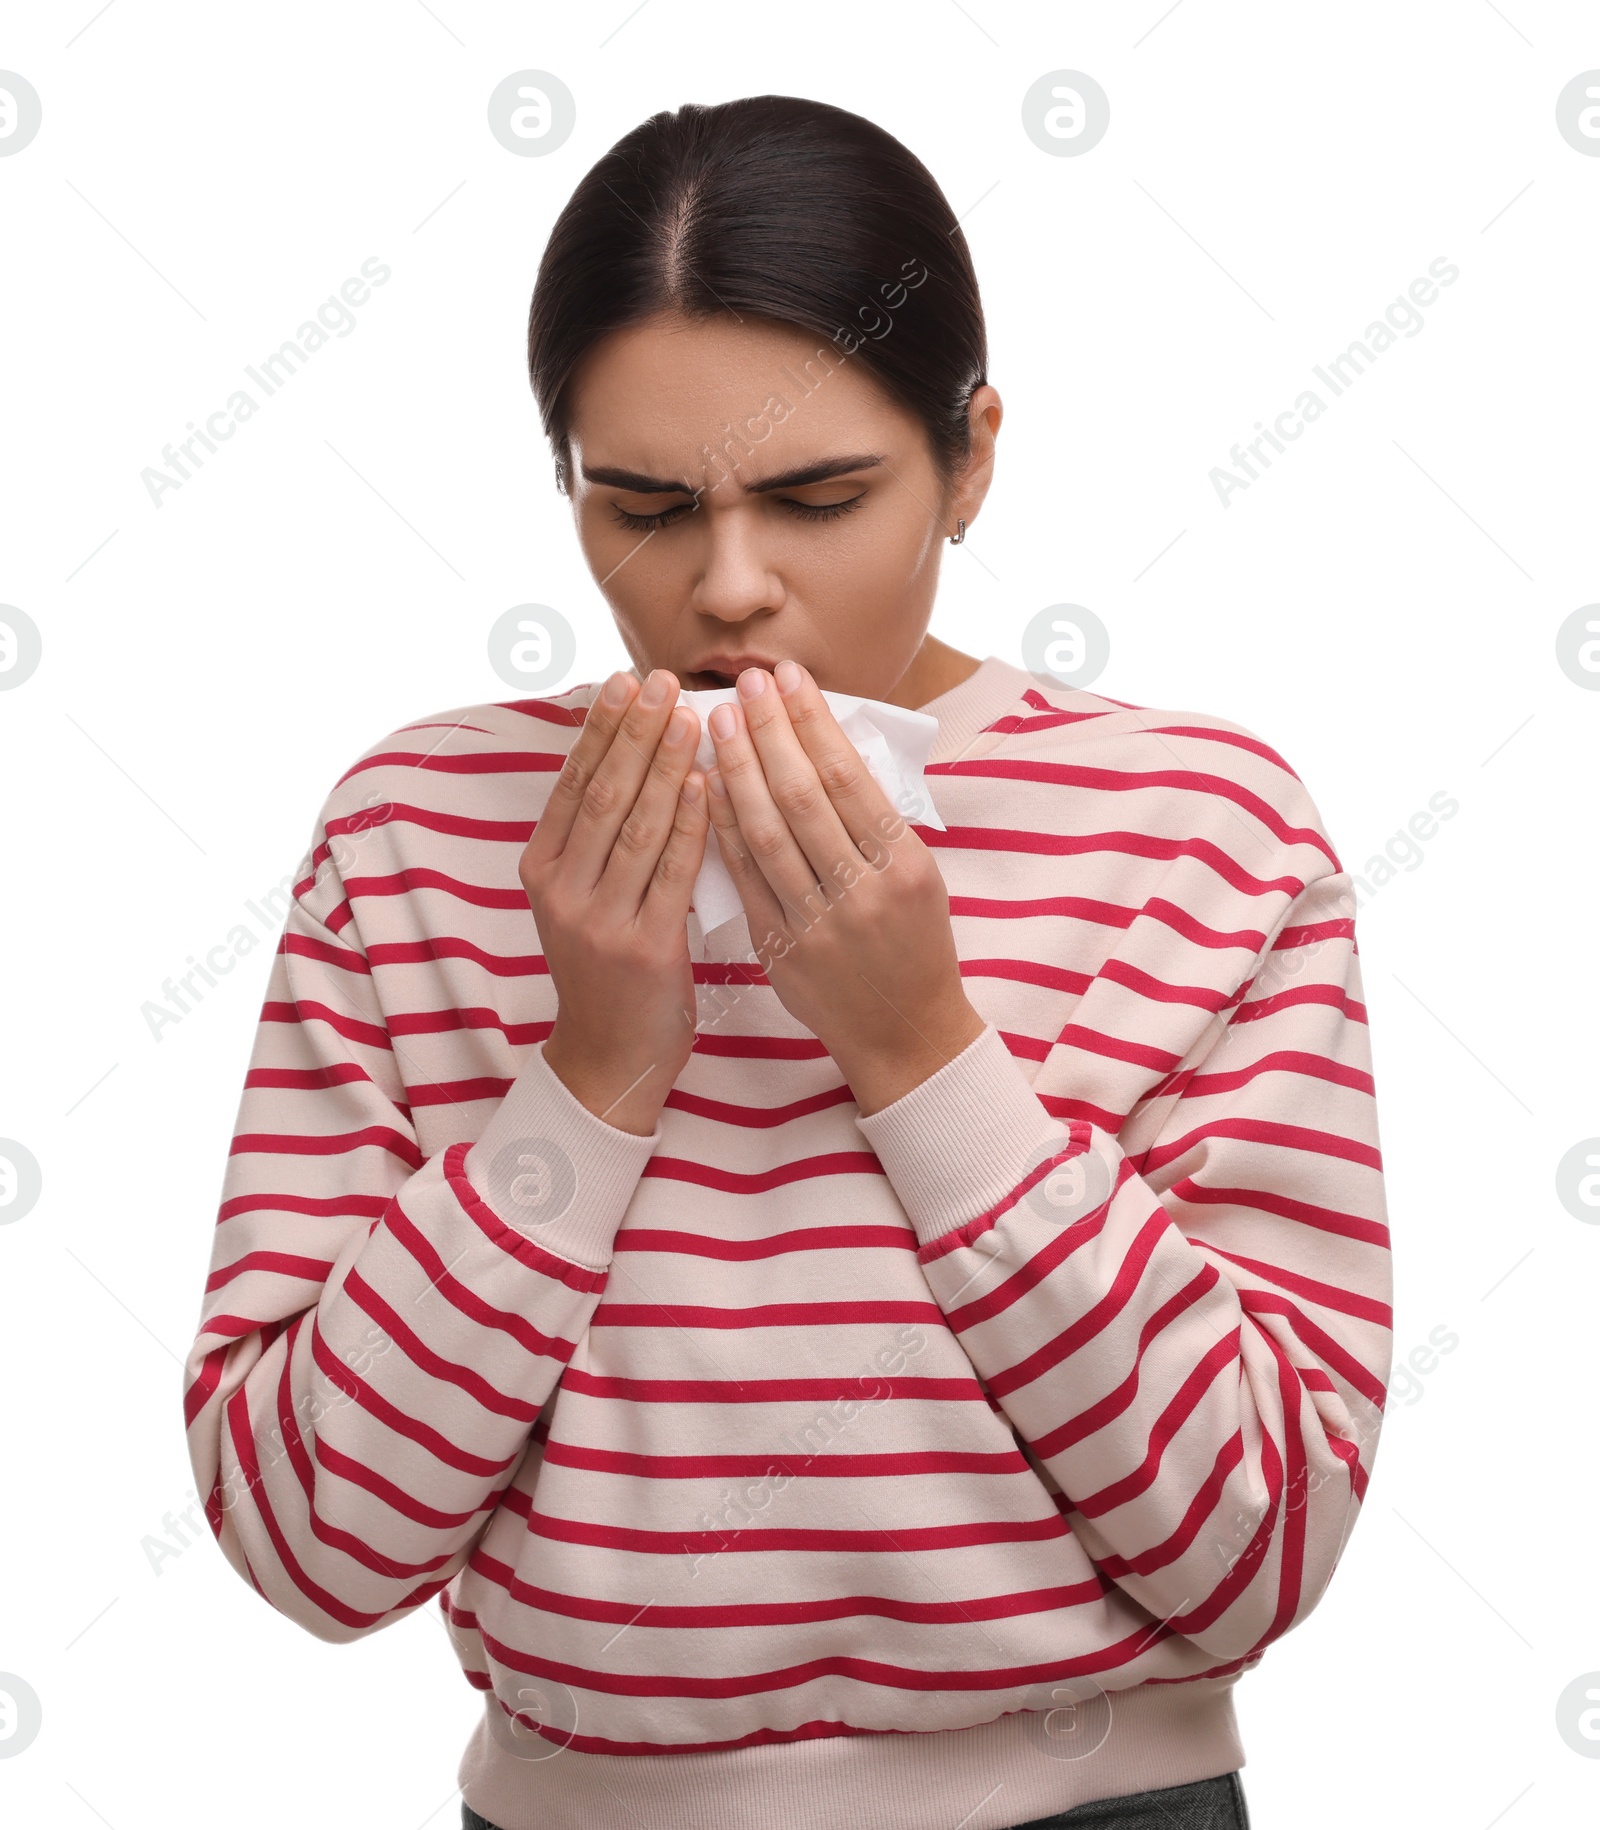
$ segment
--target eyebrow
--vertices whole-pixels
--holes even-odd
[[[858,454],[823,460],[742,484],[746,494],[762,493],[781,488],[793,488],[826,481],[847,473],[883,465],[883,458],[876,454]],[[696,498],[701,490],[678,480],[657,478],[644,473],[611,466],[591,466],[583,464],[580,472],[587,481],[643,494],[682,493]]]

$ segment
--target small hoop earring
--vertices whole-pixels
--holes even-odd
[[[948,537],[949,543],[953,545],[964,542],[966,523],[965,519],[958,519],[958,533]]]

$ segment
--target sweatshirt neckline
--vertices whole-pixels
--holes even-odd
[[[1036,684],[1028,673],[992,653],[983,658],[977,668],[963,681],[914,709],[937,718],[939,728],[926,759],[930,765],[952,759],[978,734],[1020,700],[1027,687]]]

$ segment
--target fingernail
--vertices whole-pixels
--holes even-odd
[[[712,770],[707,778],[711,791],[718,799],[727,799],[727,792],[725,784],[719,770]]]
[[[701,791],[701,785],[698,779],[691,777],[685,780],[682,790],[684,798],[691,804],[698,804]]]
[[[780,691],[786,694],[790,693],[800,686],[803,676],[800,668],[791,660],[786,658],[778,662],[774,670],[774,676]]]
[[[749,668],[740,674],[737,682],[738,690],[743,697],[752,698],[758,696],[765,690],[766,676],[763,670],[756,668]]]
[[[725,702],[715,707],[711,712],[709,722],[714,736],[723,739],[731,738],[736,728],[736,720],[731,706]]]
[[[641,704],[650,708],[656,708],[665,701],[669,690],[669,684],[672,677],[663,670],[652,670],[645,683],[641,695]]]
[[[687,707],[675,706],[670,716],[665,738],[669,744],[677,745],[687,741],[693,724],[692,716]]]
[[[602,699],[608,705],[614,707],[621,705],[626,697],[628,676],[625,672],[618,672],[613,674],[606,683],[602,692]]]

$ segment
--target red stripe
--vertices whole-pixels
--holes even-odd
[[[809,1328],[854,1326],[895,1322],[940,1323],[942,1313],[930,1297],[928,1301],[888,1300],[793,1302],[727,1308],[658,1301],[642,1303],[601,1302],[594,1310],[589,1325],[591,1330],[599,1327],[686,1328],[697,1327],[725,1331],[770,1328]]]
[[[827,1176],[852,1175],[883,1176],[884,1172],[876,1153],[870,1150],[825,1153],[759,1171],[741,1172],[663,1154],[658,1150],[645,1164],[643,1176],[688,1182],[697,1186],[735,1194],[753,1194]]]
[[[326,1344],[315,1310],[308,1312],[311,1318],[311,1352],[313,1361],[334,1387],[345,1392],[348,1398],[395,1433],[412,1442],[445,1467],[475,1476],[490,1477],[508,1465],[514,1457],[493,1459],[470,1453],[436,1428],[409,1414],[361,1377]],[[398,1341],[397,1351],[406,1352],[404,1341]],[[358,1301],[360,1292],[351,1292]]]
[[[526,716],[532,720],[565,728],[580,728],[585,721],[587,705],[597,689],[597,683],[590,682],[545,699],[530,699],[496,702],[496,707]],[[562,702],[571,700],[571,705]]]
[[[1307,1152],[1322,1157],[1356,1163],[1381,1173],[1381,1157],[1378,1148],[1333,1132],[1248,1117],[1227,1118],[1219,1116],[1197,1126],[1163,1146],[1153,1146],[1146,1156],[1147,1168],[1158,1168],[1185,1155],[1202,1141],[1225,1138]]]
[[[1239,1350],[1239,1330],[1235,1329],[1214,1343],[1199,1357],[1153,1423],[1142,1460],[1130,1472],[1093,1493],[1073,1497],[1076,1509],[1089,1518],[1115,1510],[1148,1492],[1159,1475],[1161,1461],[1166,1448],[1213,1387],[1235,1368]],[[1236,1385],[1237,1379],[1225,1383]]]
[[[557,774],[565,762],[565,751],[539,752],[518,749],[451,752],[438,747],[427,751],[379,750],[362,757],[339,777],[339,785],[372,769],[391,766],[432,774],[457,776]]]
[[[848,1086],[841,1083],[838,1087],[772,1107],[753,1106],[696,1095],[675,1087],[666,1096],[665,1107],[709,1121],[749,1129],[770,1129],[853,1101]]]
[[[196,1418],[206,1407],[218,1388],[222,1369],[227,1357],[228,1348],[224,1344],[207,1353],[196,1376],[187,1387],[184,1394],[184,1414],[186,1430],[191,1428]]]
[[[269,1503],[255,1450],[245,1391],[241,1386],[227,1406],[227,1440],[232,1444],[245,1484],[244,1492],[234,1496],[229,1510],[250,1504],[291,1582],[322,1614],[346,1628],[364,1629],[376,1624],[384,1615],[359,1613],[308,1576],[293,1554]]]
[[[370,967],[366,958],[358,951],[320,941],[313,937],[297,934],[286,930],[281,937],[277,952],[309,959],[347,971],[370,977]]]
[[[591,1668],[521,1651],[493,1637],[478,1621],[475,1625],[486,1647],[500,1664],[556,1680],[568,1686],[608,1694],[642,1697],[685,1697],[725,1701],[799,1687],[827,1675],[845,1676],[863,1684],[912,1691],[989,1691],[1063,1679],[1070,1672],[1116,1669],[1139,1645],[1153,1643],[1147,1628],[1080,1659],[1054,1658],[1039,1664],[989,1668],[953,1668],[943,1663],[930,1666],[896,1664],[844,1654],[813,1658],[773,1669],[722,1676],[704,1676],[690,1672],[636,1673],[615,1667]],[[682,1752],[684,1743],[671,1744]]]
[[[1271,1052],[1232,1072],[1198,1069],[1192,1072],[1182,1089],[1190,1098],[1211,1097],[1245,1087],[1264,1073],[1274,1071],[1293,1073],[1333,1085],[1341,1085],[1372,1097],[1375,1091],[1372,1075],[1315,1053],[1284,1049]]]
[[[204,1287],[207,1293],[222,1287],[244,1273],[253,1271],[284,1276],[315,1285],[324,1283],[333,1270],[333,1261],[262,1249],[246,1253],[241,1258],[215,1270],[208,1277]]]
[[[315,1019],[325,1022],[344,1039],[368,1046],[386,1049],[390,1047],[389,1034],[382,1026],[353,1019],[346,1012],[312,1001],[285,1002],[269,1000],[263,1004],[260,1019],[262,1023],[281,1023],[300,1026]]]
[[[1222,1500],[1229,1476],[1244,1460],[1244,1439],[1241,1431],[1235,1431],[1215,1456],[1212,1467],[1191,1501],[1177,1527],[1166,1540],[1125,1561],[1118,1580],[1130,1575],[1147,1577],[1175,1562],[1190,1549]]]
[[[917,1241],[911,1227],[858,1224],[791,1229],[779,1234],[749,1238],[729,1239],[659,1227],[628,1225],[616,1234],[615,1252],[647,1252],[708,1258],[724,1262],[747,1262],[795,1253],[846,1250],[856,1252],[882,1249],[915,1252]]]
[[[1080,1582],[1031,1590],[924,1601],[865,1594],[774,1601],[678,1606],[651,1603],[642,1615],[637,1603],[570,1594],[522,1580],[507,1563],[478,1551],[472,1561],[473,1572],[503,1590],[511,1601],[558,1617],[621,1625],[636,1623],[664,1631],[753,1626],[799,1625],[831,1620],[880,1618],[929,1627],[978,1620],[1001,1620],[1102,1604],[1110,1584],[1094,1574]],[[453,1623],[481,1632],[478,1614],[446,1603]]]
[[[896,1375],[874,1370],[871,1374],[763,1379],[649,1379],[596,1374],[579,1367],[569,1367],[562,1376],[561,1389],[594,1398],[629,1404],[694,1404],[761,1405],[800,1402],[832,1402],[841,1398],[861,1398],[868,1389],[881,1400],[903,1399],[924,1403],[989,1403],[976,1377],[955,1378]]]
[[[1342,866],[1323,834],[1314,827],[1291,825],[1269,802],[1228,777],[1185,767],[1150,770],[1112,769],[1071,762],[1053,762],[1035,758],[990,756],[952,765],[948,773],[955,775],[1046,784],[1081,792],[1091,790],[1117,794],[1152,790],[1177,791],[1227,803],[1249,814],[1285,846],[1309,845],[1323,853],[1336,873]]]
[[[559,1518],[531,1509],[527,1514],[529,1532],[540,1538],[619,1551],[675,1556],[717,1553],[766,1554],[783,1550],[825,1553],[882,1553],[900,1557],[922,1551],[972,1548],[977,1545],[1049,1542],[1070,1536],[1070,1529],[1057,1512],[1040,1519],[955,1521],[925,1526],[897,1525],[894,1529],[749,1526],[723,1529],[655,1531],[597,1520]],[[517,1497],[514,1489],[507,1494],[507,1503]]]
[[[265,1153],[294,1157],[328,1157],[349,1155],[364,1148],[377,1147],[391,1154],[412,1170],[419,1168],[423,1159],[413,1139],[384,1126],[370,1125],[359,1131],[322,1136],[315,1136],[298,1133],[239,1133],[232,1139],[230,1155]]]
[[[1220,1185],[1206,1186],[1182,1177],[1169,1191],[1173,1198],[1194,1206],[1214,1205],[1224,1208],[1242,1208],[1269,1214],[1336,1235],[1389,1249],[1389,1230],[1385,1222],[1315,1206],[1308,1202],[1268,1190]]]
[[[746,1453],[659,1455],[599,1448],[552,1437],[545,1442],[546,1462],[626,1477],[671,1480],[759,1478],[776,1474],[805,1479],[873,1479],[959,1473],[1013,1479],[1020,1474],[1032,1480],[1029,1464],[1016,1448],[996,1451],[920,1450],[828,1454]]]
[[[520,886],[484,885],[468,882],[435,867],[413,866],[382,875],[351,875],[346,880],[347,893],[353,898],[406,896],[421,891],[433,890],[473,907],[496,909],[524,909],[528,906],[526,893]]]
[[[1206,865],[1233,889],[1255,896],[1281,895],[1293,898],[1305,888],[1305,880],[1292,874],[1269,879],[1257,878],[1222,849],[1204,838],[1171,839],[1132,831],[1101,832],[1091,835],[1065,835],[997,827],[952,826],[942,833],[928,828],[923,837],[931,849],[958,849],[976,853],[999,852],[1054,858],[1090,856],[1102,853],[1119,854],[1170,863],[1186,858]],[[962,772],[976,772],[974,765],[962,764]]]
[[[1256,1276],[1270,1281],[1322,1305],[1384,1327],[1392,1326],[1392,1311],[1390,1306],[1289,1269],[1226,1250],[1210,1241],[1196,1238],[1193,1243],[1200,1244]]]
[[[1213,1267],[1204,1267],[1144,1320],[1134,1347],[1132,1364],[1120,1384],[1080,1411],[1067,1416],[1060,1424],[1037,1437],[1031,1445],[1042,1459],[1050,1460],[1101,1430],[1126,1413],[1135,1403],[1141,1390],[1141,1367],[1148,1345],[1172,1323],[1182,1319],[1220,1280]]]

